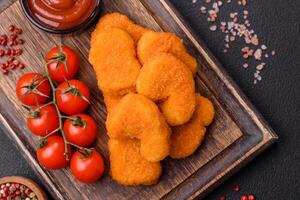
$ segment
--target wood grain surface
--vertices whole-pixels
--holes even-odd
[[[108,170],[109,165],[107,157],[107,137],[104,122],[106,118],[106,111],[101,93],[97,87],[95,75],[91,66],[86,59],[89,48],[90,30],[80,35],[72,36],[60,36],[48,34],[37,29],[26,20],[21,10],[19,2],[17,2],[0,14],[1,23],[0,32],[5,32],[8,25],[12,23],[22,28],[24,32],[22,36],[26,42],[24,54],[19,59],[26,64],[25,70],[15,70],[7,76],[0,75],[0,93],[1,97],[0,104],[1,112],[0,119],[8,130],[7,134],[18,144],[25,157],[45,182],[48,188],[57,199],[179,199],[191,198],[203,195],[243,165],[275,140],[276,136],[226,73],[216,60],[208,51],[205,46],[185,24],[179,15],[169,2],[163,0],[157,1],[145,0],[141,1],[131,0],[103,0],[103,14],[107,12],[118,11],[127,15],[136,22],[142,25],[155,30],[173,31],[183,38],[190,51],[197,59],[200,65],[196,80],[198,90],[213,101],[216,109],[216,117],[214,123],[209,127],[206,139],[200,149],[192,156],[186,159],[176,161],[169,158],[163,161],[163,174],[158,184],[154,186],[126,187],[120,185],[111,180],[107,171],[102,180],[95,184],[82,184],[75,180],[69,169],[65,169],[57,171],[48,171],[40,167],[36,160],[35,152],[38,142],[38,138],[34,137],[27,129],[25,121],[25,114],[14,94],[16,81],[21,75],[27,72],[44,72],[39,53],[44,52],[57,45],[65,44],[75,49],[81,59],[81,66],[78,77],[90,87],[92,95],[91,105],[87,112],[97,120],[98,124],[99,135],[97,140],[96,147],[106,158],[106,165]]]
[[[3,11],[4,10],[14,2],[17,0],[0,0],[0,11]]]

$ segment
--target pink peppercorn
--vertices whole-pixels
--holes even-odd
[[[15,30],[15,26],[13,25],[9,25],[8,29],[11,33],[12,32]]]
[[[255,196],[253,194],[249,194],[251,195],[248,195],[248,200],[255,200]]]

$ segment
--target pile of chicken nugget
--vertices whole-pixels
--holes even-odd
[[[187,52],[182,40],[173,33],[163,32],[156,32],[136,24],[126,16],[119,13],[110,13],[101,18],[92,34],[89,60],[95,71],[99,88],[103,94],[108,113],[106,124],[109,139],[108,146],[110,154],[110,176],[120,184],[133,186],[140,185],[149,185],[157,183],[162,172],[161,161],[169,156],[174,159],[185,158],[193,154],[203,141],[206,132],[206,128],[213,120],[215,112],[211,101],[195,91],[195,83],[194,79],[198,66],[196,59]]]

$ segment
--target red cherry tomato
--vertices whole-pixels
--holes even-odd
[[[96,138],[96,134],[97,128],[96,124],[93,118],[85,114],[77,114],[69,117],[71,119],[67,119],[64,123],[64,132],[68,141],[80,146],[86,147],[87,146],[94,142]]]
[[[29,116],[27,119],[27,123],[28,127],[32,132],[33,133],[38,136],[44,136],[52,132],[57,129],[58,129],[59,125],[59,119],[56,108],[52,105],[47,105],[45,106],[41,105],[38,107],[32,107],[33,111],[29,112]]]
[[[27,73],[20,77],[16,85],[16,94],[18,98],[23,104],[28,105],[32,105],[41,104],[45,103],[48,99],[51,91],[49,82],[42,74],[34,73]]]
[[[49,74],[53,81],[62,82],[66,79],[72,79],[76,74],[78,70],[79,66],[79,61],[78,57],[74,51],[70,48],[66,46],[61,46],[63,47],[56,47],[52,49],[48,52],[46,56],[46,60],[48,64],[48,68]]]
[[[40,147],[37,151],[37,157],[40,164],[46,168],[55,170],[56,169],[60,169],[66,166],[68,163],[67,157],[65,155],[65,147],[63,138],[61,136],[53,135],[47,138],[40,146]],[[71,150],[70,146],[68,146],[68,158],[70,158],[72,153]]]
[[[56,100],[60,111],[61,111],[66,114],[71,115],[83,112],[86,109],[89,104],[90,96],[89,88],[81,81],[77,80],[69,80],[67,84],[67,81],[62,83],[57,86],[56,95]]]
[[[72,172],[75,177],[80,181],[84,183],[91,183],[95,182],[100,178],[101,178],[104,172],[104,162],[102,157],[99,153],[94,150],[93,150],[90,156],[85,156],[80,152],[79,151],[75,152],[71,159],[70,166]]]

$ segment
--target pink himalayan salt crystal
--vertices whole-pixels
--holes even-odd
[[[271,54],[274,56],[275,54],[275,50],[272,50]]]
[[[212,31],[216,31],[219,27],[220,32],[225,34],[225,43],[223,51],[224,53],[228,52],[231,43],[233,43],[238,37],[243,38],[245,43],[251,46],[261,46],[255,50],[253,50],[253,47],[245,47],[241,49],[243,53],[242,55],[245,60],[253,56],[254,59],[257,60],[267,59],[270,55],[262,52],[267,50],[267,46],[263,44],[261,45],[258,37],[255,33],[254,30],[250,29],[251,24],[248,19],[249,11],[243,8],[242,13],[241,11],[240,16],[238,12],[233,12],[229,13],[230,20],[228,22],[224,21],[221,21],[219,26],[215,24],[217,21],[221,6],[226,3],[228,4],[231,3],[231,0],[217,1],[218,0],[211,1],[213,0],[205,0],[204,2],[209,6],[211,6],[211,10],[204,6],[201,7],[200,12],[202,14],[208,14],[207,21],[214,23],[208,28]],[[255,66],[256,72],[254,75],[254,84],[263,79],[259,73],[263,69],[266,64],[263,62]],[[247,3],[247,0],[238,0],[237,3],[242,6],[245,7]],[[249,66],[246,62],[243,65],[244,68],[248,68]],[[275,50],[271,51],[271,55],[275,56]]]
[[[211,27],[210,25],[210,30],[212,31],[216,31],[217,30],[217,26],[216,25],[212,25]]]
[[[261,60],[262,54],[262,50],[261,49],[257,49],[254,54],[255,59],[257,60]]]
[[[265,63],[260,63],[260,64],[256,66],[256,70],[260,70],[259,71],[263,69],[265,65]]]
[[[243,68],[248,68],[249,65],[246,63],[244,63],[243,66]]]
[[[251,43],[255,45],[258,45],[259,43],[259,41],[256,35],[251,38]]]

